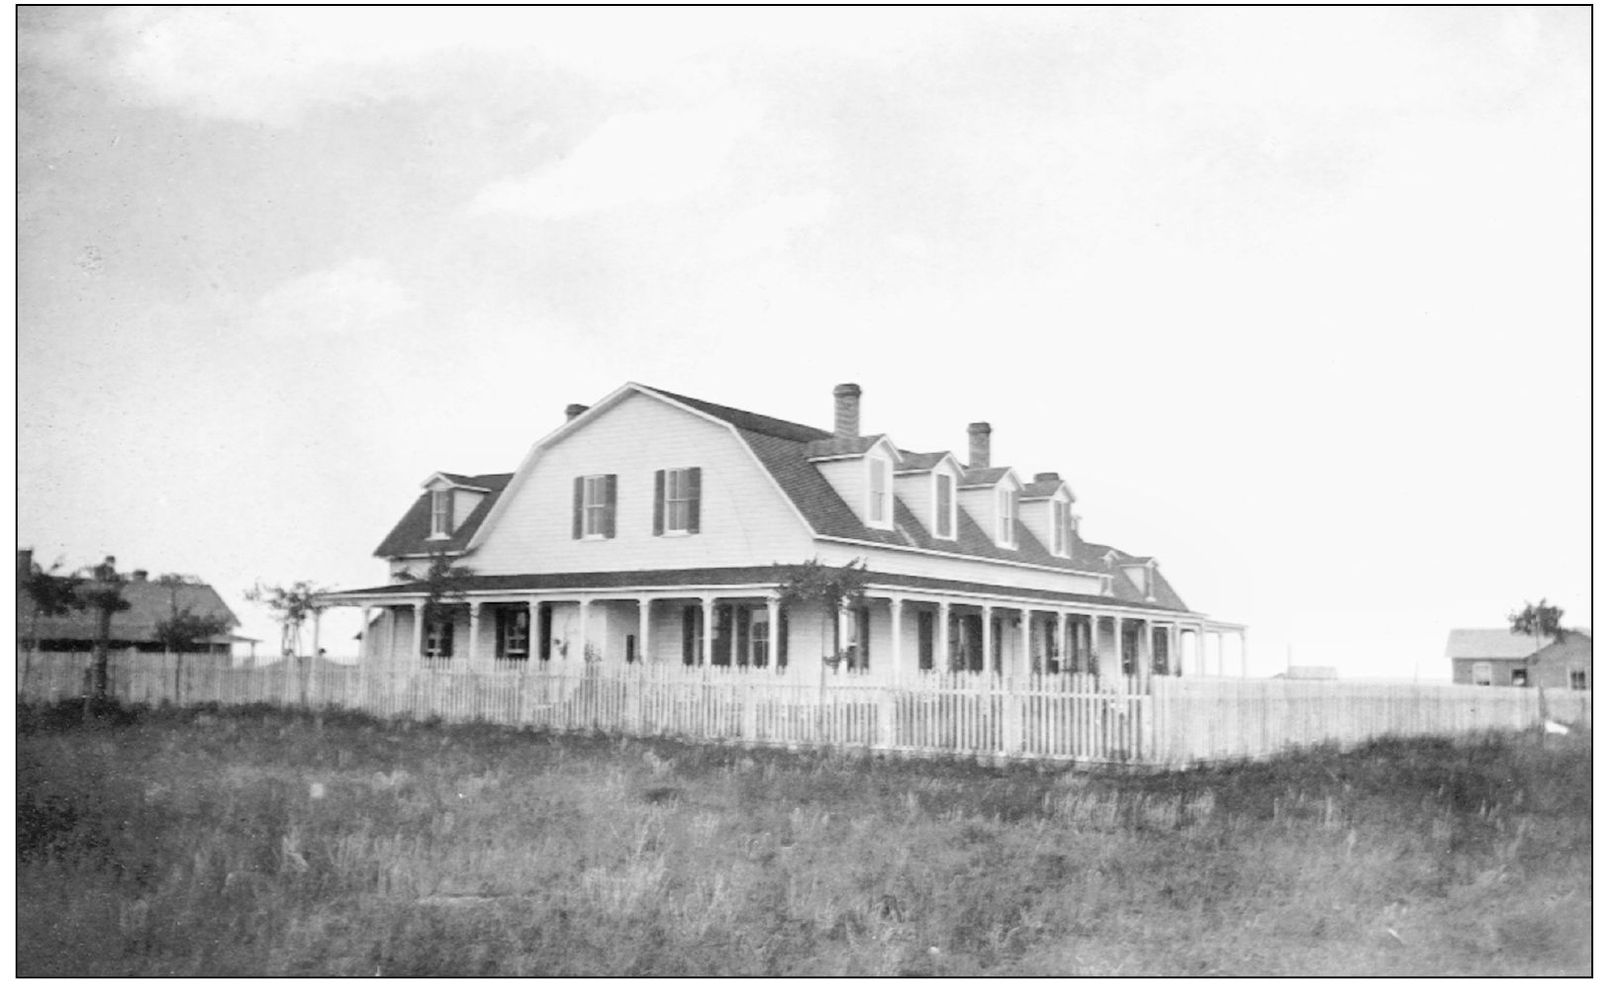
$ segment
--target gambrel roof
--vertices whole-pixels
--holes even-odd
[[[840,439],[831,432],[631,382],[563,429],[570,433],[627,391],[636,391],[680,405],[732,427],[816,536],[828,539],[862,542],[1065,571],[1110,576],[1114,598],[1123,603],[1136,602],[1168,610],[1188,610],[1167,582],[1155,570],[1154,599],[1150,604],[1124,574],[1122,564],[1103,561],[1109,546],[1082,543],[1071,525],[1066,525],[1073,557],[1056,557],[1020,520],[1014,523],[1015,549],[996,545],[965,508],[957,507],[957,538],[939,539],[898,494],[893,499],[893,529],[868,526],[821,472],[815,460],[865,452],[884,436],[880,434]],[[430,512],[428,496],[421,496],[376,551],[380,558],[466,549],[513,475],[458,476],[491,492],[448,541],[427,542]],[[898,450],[897,471],[929,469],[950,455],[950,451],[916,452]],[[1007,467],[962,469],[962,487],[995,484],[1010,474],[1017,484],[1017,474]]]

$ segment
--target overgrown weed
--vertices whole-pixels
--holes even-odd
[[[1509,737],[1385,740],[1343,754],[1327,748],[1256,762],[1161,774],[1088,774],[950,760],[896,760],[829,751],[807,753],[428,724],[251,708],[150,710],[114,723],[46,711],[18,711],[18,971],[28,975],[959,974],[1004,973],[1339,974],[1590,973],[1592,768],[1589,741]]]

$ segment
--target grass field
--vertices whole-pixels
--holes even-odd
[[[1592,769],[1589,737],[1387,741],[1346,754],[1318,750],[1270,762],[1163,775],[1102,775],[589,738],[239,709],[149,712],[80,726],[73,712],[20,711],[18,742],[17,968],[20,975],[975,974],[1590,974],[1592,957]]]

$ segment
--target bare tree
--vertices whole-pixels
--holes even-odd
[[[258,582],[243,594],[246,599],[266,607],[276,618],[281,627],[281,645],[283,656],[297,657],[301,648],[301,636],[304,622],[317,612],[316,599],[328,590],[316,587],[311,581],[301,580],[288,586],[268,585]]]

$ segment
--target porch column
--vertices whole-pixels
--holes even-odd
[[[779,650],[780,640],[780,626],[781,598],[776,595],[768,595],[766,599],[768,623],[768,638],[767,661],[768,666],[773,672],[781,667]]]
[[[1032,611],[1027,607],[1020,610],[1021,653],[1019,666],[1016,672],[1022,676],[1029,676],[1034,670],[1035,643],[1032,624],[1033,620]]]
[[[730,655],[729,660],[733,667],[740,667],[741,660],[738,633],[744,607],[739,604],[732,604],[731,625],[727,635],[727,642],[730,648]]]
[[[702,632],[699,639],[696,657],[697,664],[701,666],[707,666],[712,655],[711,644],[713,637],[713,617],[714,597],[710,596],[701,597],[702,617]]]
[[[1206,648],[1205,631],[1202,624],[1198,624],[1196,629],[1197,641],[1197,649],[1196,658],[1198,674],[1202,677],[1205,673],[1205,666]]]
[[[988,603],[983,603],[981,607],[982,622],[981,645],[982,660],[981,664],[983,675],[989,675],[992,670],[992,664],[993,660],[991,652],[992,626],[993,607]]]
[[[938,618],[936,622],[937,633],[933,649],[933,665],[936,673],[942,673],[950,667],[949,653],[949,622],[950,602],[941,600],[938,605]]]
[[[1180,644],[1182,636],[1181,622],[1172,620],[1167,623],[1167,665],[1170,675],[1176,676],[1181,674],[1180,666],[1181,652]]]
[[[898,686],[901,681],[901,668],[902,638],[901,627],[903,611],[903,599],[897,594],[890,597],[890,611],[891,643],[889,667],[879,679],[880,687],[876,697],[877,721],[877,748],[891,748],[895,742],[895,700]]]
[[[838,657],[839,667],[846,671],[853,671],[857,663],[859,649],[854,634],[854,619],[848,597],[841,599],[839,606],[837,628],[839,645],[835,650]]]
[[[323,608],[317,606],[312,609],[312,661],[318,661],[321,653],[320,639],[321,623]]]
[[[1225,664],[1224,651],[1226,632],[1220,630],[1217,634],[1217,675],[1224,678]]]
[[[1091,666],[1090,661],[1091,657],[1097,654],[1097,616],[1094,612],[1086,615],[1086,637],[1084,653],[1085,659],[1080,663],[1082,671],[1089,674]],[[1099,671],[1101,667],[1101,659],[1098,655]]]
[[[590,635],[591,610],[595,601],[589,597],[580,599],[579,622],[580,662],[586,662],[589,658],[588,652],[591,650]],[[602,649],[595,649],[598,655],[604,657]]]
[[[1124,647],[1123,616],[1115,614],[1112,618],[1115,649],[1115,667],[1112,673],[1117,680],[1123,681],[1124,675],[1123,667],[1124,661],[1123,651]]]
[[[383,619],[386,625],[384,648],[384,654],[391,661],[396,655],[396,640],[395,633],[397,625],[397,609],[392,606],[382,607]]]
[[[413,643],[412,658],[421,657],[424,653],[424,619],[425,603],[421,601],[416,601],[411,604],[413,608]]]
[[[885,682],[891,685],[898,683],[902,675],[902,631],[903,599],[897,595],[890,598],[891,648],[890,663]]]
[[[527,605],[528,611],[529,636],[528,641],[528,662],[531,668],[537,668],[542,657],[540,617],[541,600],[530,600]]]
[[[642,597],[638,599],[639,613],[639,634],[637,650],[639,661],[644,664],[650,660],[649,650],[651,639],[651,623],[652,597]]]
[[[480,622],[481,622],[482,601],[469,600],[468,604],[469,614],[469,634],[468,655],[469,663],[479,655],[480,651],[479,641],[481,634]]]

